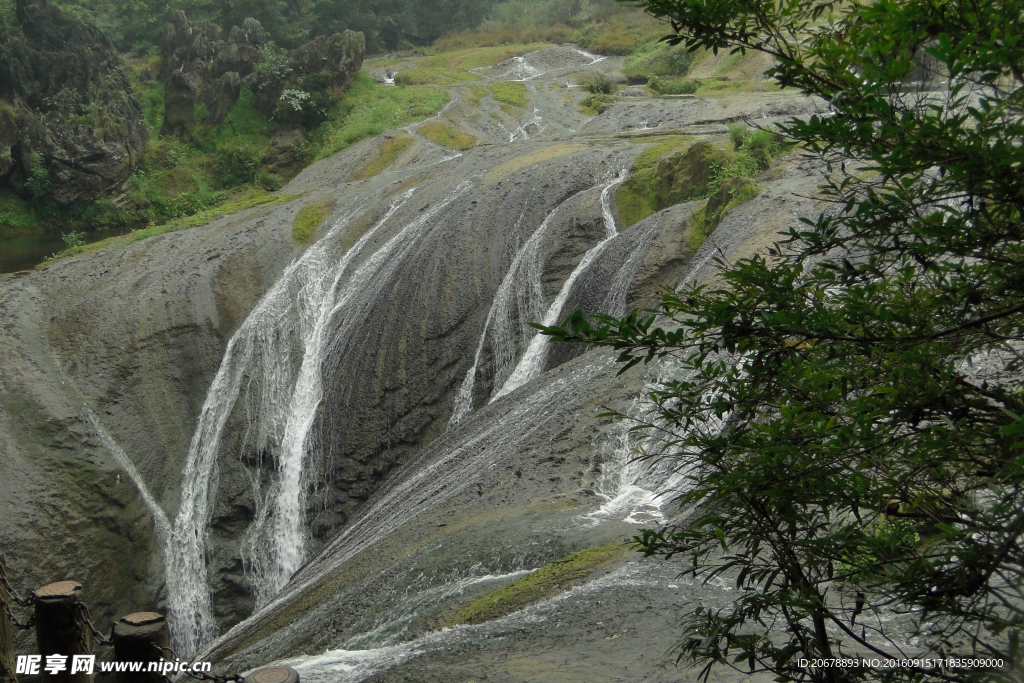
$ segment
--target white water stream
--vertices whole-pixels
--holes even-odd
[[[449,425],[449,430],[472,412],[475,382],[486,343],[490,338],[493,355],[494,386],[499,389],[513,372],[521,343],[534,331],[527,323],[541,318],[543,301],[541,245],[549,227],[561,208],[577,197],[598,188],[602,187],[601,202],[607,232],[609,223],[614,236],[614,219],[610,212],[608,193],[611,187],[623,181],[619,176],[610,182],[604,182],[572,195],[553,209],[516,254],[497,291],[487,315],[474,357],[474,363],[467,373],[457,395]],[[518,314],[519,328],[514,324],[513,312]]]
[[[411,195],[411,191],[399,197],[380,221],[354,244],[340,260],[336,257],[353,212],[340,218],[328,233],[294,262],[258,304],[229,342],[222,364],[208,392],[184,467],[181,502],[167,549],[168,612],[172,641],[181,656],[189,656],[215,635],[206,565],[208,527],[216,490],[216,466],[226,422],[242,397],[250,426],[242,448],[272,458],[278,476],[263,492],[258,473],[252,476],[257,513],[246,544],[249,555],[247,571],[260,605],[268,602],[305,558],[303,491],[307,485],[302,468],[308,450],[306,439],[322,394],[320,374],[327,338],[347,335],[364,320],[381,279],[392,275],[423,230],[470,184],[464,183],[445,199],[415,219],[355,268],[354,264],[376,239],[379,231]],[[341,330],[333,329],[341,311]]]
[[[563,285],[559,293],[543,317],[542,325],[551,326],[559,322],[564,307],[578,278],[585,273],[609,244],[618,234],[615,221],[610,204],[610,193],[612,189],[626,180],[628,172],[622,171],[618,176],[603,187],[601,194],[601,202],[604,224],[606,232],[605,238],[587,252]],[[548,351],[550,338],[534,331],[529,346],[513,372],[491,399],[493,401],[513,391],[543,372]]]

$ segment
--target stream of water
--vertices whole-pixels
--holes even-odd
[[[627,179],[627,173],[624,169],[617,177],[603,186],[600,198],[605,229],[605,238],[587,252],[563,285],[557,297],[549,307],[542,320],[542,325],[551,326],[559,322],[564,306],[570,295],[577,280],[587,271],[618,233],[610,202],[610,191]],[[532,339],[525,353],[513,371],[492,397],[492,401],[508,394],[543,372],[548,352],[549,337],[533,331]]]
[[[305,558],[304,491],[309,484],[302,470],[307,453],[306,438],[322,394],[320,373],[328,336],[351,334],[368,313],[369,303],[381,278],[392,276],[418,235],[471,184],[465,183],[411,222],[356,266],[356,261],[369,251],[384,226],[411,196],[411,190],[398,198],[384,216],[339,259],[336,255],[354,212],[341,216],[327,234],[291,265],[233,336],[204,403],[184,468],[181,502],[167,553],[168,613],[172,639],[179,653],[188,657],[215,635],[206,564],[209,521],[216,492],[216,465],[225,425],[241,399],[250,425],[243,439],[243,449],[271,459],[277,477],[263,487],[258,471],[252,477],[257,514],[246,541],[248,576],[260,605],[270,600]]]

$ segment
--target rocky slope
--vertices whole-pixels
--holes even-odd
[[[14,574],[27,586],[73,575],[87,584],[87,599],[107,618],[137,608],[166,609],[160,521],[183,510],[182,472],[196,452],[192,434],[216,408],[224,417],[216,437],[217,463],[201,486],[212,495],[202,530],[216,625],[225,634],[208,652],[227,671],[298,657],[304,680],[580,680],[579,671],[597,679],[677,680],[670,654],[675,606],[689,598],[724,600],[723,595],[674,580],[674,568],[618,556],[555,589],[553,598],[485,623],[438,630],[475,599],[569,553],[618,541],[674,513],[657,491],[672,489],[671,474],[630,466],[623,427],[596,418],[596,401],[626,409],[659,369],[617,377],[609,355],[572,347],[537,350],[526,322],[580,308],[621,312],[650,300],[664,283],[711,276],[712,257],[733,259],[757,252],[776,232],[821,209],[809,200],[823,170],[795,156],[781,158],[759,179],[759,196],[732,210],[695,255],[689,245],[689,219],[697,203],[674,205],[622,231],[611,221],[617,184],[640,152],[669,133],[722,144],[727,122],[746,115],[764,122],[810,110],[814,103],[776,90],[677,98],[641,97],[615,103],[597,118],[580,113],[572,75],[587,70],[616,75],[619,63],[560,46],[478,71],[481,81],[452,87],[453,103],[436,119],[369,140],[305,170],[283,191],[306,194],[289,204],[249,212],[124,248],[63,260],[25,277],[0,279],[0,372],[3,499],[18,513],[0,518],[0,537]],[[260,563],[276,560],[260,542],[283,485],[288,426],[269,397],[289,396],[314,345],[322,354],[301,475],[304,566],[276,597],[259,598]],[[337,208],[315,244],[302,253],[291,239],[291,219],[302,206],[326,196]],[[523,78],[527,107],[504,106],[491,86]],[[213,379],[233,372],[240,379],[228,405],[210,406]],[[153,501],[148,507],[116,458],[118,446],[134,464]],[[439,125],[476,138],[476,146],[459,151],[440,143]],[[326,301],[342,313],[321,315],[320,336],[309,334],[311,302]],[[519,367],[532,352],[538,360],[532,374]]]

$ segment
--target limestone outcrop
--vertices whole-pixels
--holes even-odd
[[[161,78],[172,97],[165,100],[165,117],[162,134],[180,134],[195,124],[195,106],[200,103],[206,106],[210,123],[218,123],[226,117],[238,99],[242,84],[253,91],[261,108],[273,113],[286,89],[301,89],[307,76],[322,74],[328,78],[322,80],[338,94],[346,91],[362,64],[365,53],[365,39],[362,33],[348,31],[328,36],[320,36],[294,51],[286,52],[278,49],[268,42],[268,35],[258,20],[249,18],[229,31],[225,37],[221,28],[208,21],[190,21],[183,11],[176,11],[166,28],[161,44]]]
[[[59,204],[90,200],[124,186],[148,138],[141,106],[120,65],[120,55],[106,37],[93,25],[67,17],[47,0],[16,0],[17,18],[21,33],[0,41],[0,183],[9,184],[25,196],[50,196]]]

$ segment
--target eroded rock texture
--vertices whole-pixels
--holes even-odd
[[[28,197],[50,194],[55,201],[65,203],[91,199],[124,186],[148,138],[140,103],[119,65],[120,56],[108,39],[93,25],[66,17],[46,0],[17,0],[16,7],[21,33],[0,41],[0,179]]]

